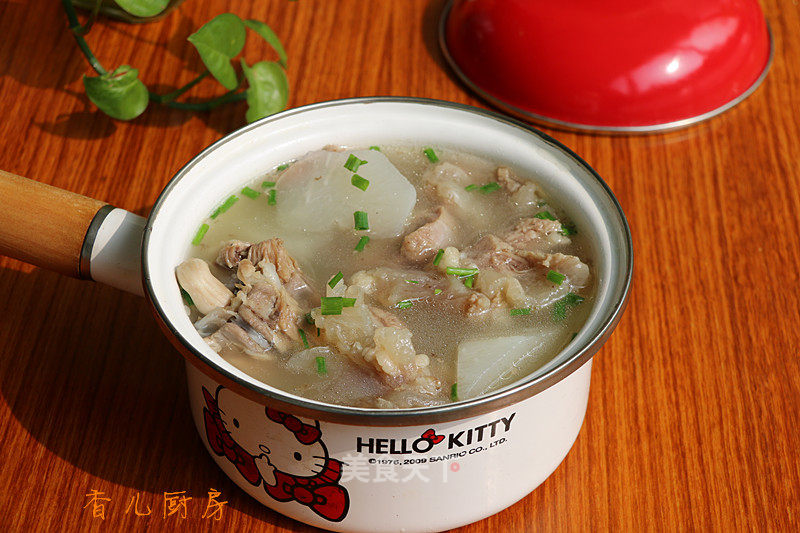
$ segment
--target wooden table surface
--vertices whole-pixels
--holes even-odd
[[[475,531],[691,530],[800,530],[800,170],[800,13],[796,2],[769,1],[763,3],[775,37],[776,58],[764,85],[740,106],[710,122],[671,134],[636,137],[589,136],[547,130],[586,159],[610,184],[629,218],[635,243],[636,273],[629,308],[615,334],[596,358],[587,418],[573,450],[552,477],[518,504],[464,530]],[[104,286],[73,280],[4,258],[0,259],[0,523],[13,531],[168,529],[175,530],[299,531],[308,529],[261,506],[228,481],[205,452],[190,420],[181,359],[162,335],[143,300]],[[172,174],[199,150],[244,123],[243,103],[201,114],[155,108],[130,123],[115,122],[98,113],[85,98],[79,77],[89,70],[68,32],[59,2],[40,0],[7,0],[0,3],[0,168],[103,200],[144,215]],[[227,10],[270,23],[284,41],[290,57],[291,106],[351,96],[400,95],[431,97],[482,106],[445,68],[434,35],[442,1],[274,0],[190,0],[163,21],[140,27],[102,21],[89,36],[106,65],[128,63],[140,68],[144,81],[174,87],[189,80],[201,66],[184,38],[210,17]],[[165,491],[191,495],[187,518],[161,516]],[[201,518],[212,487],[227,501],[220,522]],[[85,495],[94,489],[108,496],[105,521],[93,517]],[[124,509],[137,495],[153,514],[140,517]],[[254,59],[270,52],[255,40],[247,46]],[[211,83],[198,86],[191,96],[214,92]],[[14,209],[14,198],[4,198],[5,209]]]

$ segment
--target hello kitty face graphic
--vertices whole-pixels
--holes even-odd
[[[261,485],[272,498],[284,502],[294,501],[309,508],[320,516],[332,521],[341,521],[346,516],[349,506],[349,493],[338,483],[341,476],[342,462],[330,458],[323,441],[319,422],[306,423],[289,414],[251,402],[220,386],[213,397],[204,387],[203,394],[205,399],[204,418],[209,446],[219,456],[225,456],[248,482],[255,486]]]

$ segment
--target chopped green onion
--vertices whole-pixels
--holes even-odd
[[[310,346],[308,342],[306,334],[304,330],[299,328],[298,327],[298,331],[304,346],[307,350]]]
[[[355,304],[356,298],[331,297],[321,297],[321,315],[341,315],[343,307],[353,307]]]
[[[567,236],[572,235],[577,233],[577,228],[573,225],[563,224],[562,222],[562,226],[561,233],[562,235]]]
[[[248,197],[252,199],[255,199],[259,197],[261,193],[254,190],[249,187],[245,186],[241,191],[241,194]]]
[[[451,386],[450,393],[450,397],[451,401],[457,401],[458,397],[458,395],[457,382]]]
[[[375,145],[369,147],[369,150],[377,151],[381,151],[379,146]]]
[[[419,284],[420,282],[416,280],[412,280],[406,279],[405,282],[412,284]]]
[[[436,163],[440,160],[439,159],[437,155],[432,148],[427,148],[423,150],[423,152],[431,163]]]
[[[351,178],[351,184],[356,187],[362,190],[362,191],[366,191],[368,187],[370,182],[368,180],[357,174],[354,174]]]
[[[444,253],[444,249],[439,249],[436,254],[433,260],[433,265],[437,267],[441,260]]]
[[[210,216],[211,219],[215,219],[221,214],[227,211],[231,206],[235,204],[238,199],[235,195],[232,195],[226,199],[223,203],[214,210]]]
[[[277,171],[281,171],[286,169],[292,164],[290,163],[285,163],[283,164],[282,164],[277,167],[276,168]]]
[[[314,325],[315,323],[314,319],[310,312],[308,313],[306,313],[304,317],[305,317],[306,322],[310,325]]]
[[[330,281],[328,283],[329,287],[333,288],[337,285],[339,281],[341,281],[343,277],[343,274],[340,270],[336,275],[332,277]]]
[[[354,211],[354,230],[369,230],[368,216],[367,212],[361,211]]]
[[[583,302],[586,299],[574,293],[570,292],[564,297],[554,303],[553,308],[553,317],[555,321],[559,321],[565,319],[567,314],[567,310]]]
[[[484,194],[487,194],[495,191],[501,189],[501,186],[496,182],[490,182],[480,187],[480,192]]]
[[[359,252],[363,251],[365,247],[369,241],[369,237],[367,236],[362,236],[359,240],[355,248],[355,250]]]
[[[512,309],[509,311],[509,315],[512,316],[526,315],[530,315],[531,311],[527,308],[518,308],[516,309]]]
[[[180,291],[183,299],[186,304],[190,306],[194,306],[195,305],[189,293],[182,288],[180,288]]]
[[[534,218],[550,220],[554,220],[552,221],[558,220],[548,211],[543,211],[534,215]]]
[[[468,288],[473,288],[475,276],[474,274],[464,279],[464,285]]]
[[[478,273],[480,271],[476,268],[468,268],[446,267],[446,275],[452,275],[461,277],[468,276],[472,276]]]
[[[316,329],[316,334],[318,338],[320,335],[320,329],[318,326]]]
[[[434,295],[437,295],[443,292],[442,289],[437,288],[435,289],[434,290]]]
[[[277,186],[275,181],[263,181],[261,185],[262,188],[269,188]]]
[[[204,223],[199,227],[199,228],[195,236],[192,241],[191,240],[192,245],[199,245],[205,235],[209,229],[209,225]]]
[[[396,307],[400,309],[407,309],[412,307],[414,303],[410,300],[402,300],[404,301],[397,302]]]
[[[469,184],[471,185],[467,185],[465,188],[466,191],[471,191],[479,188],[479,185],[475,184]]]
[[[269,189],[267,201],[268,205],[275,205],[276,203],[276,189]]]
[[[353,172],[357,172],[358,168],[363,164],[367,164],[367,160],[362,160],[352,154],[350,154],[344,166],[344,167]]]
[[[326,361],[325,357],[321,356],[318,356],[314,359],[316,360],[317,372],[320,375],[327,375]]]
[[[546,275],[546,278],[553,283],[557,285],[561,285],[566,277],[565,275],[553,270],[549,270]]]

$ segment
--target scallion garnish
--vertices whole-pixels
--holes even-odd
[[[562,222],[562,226],[561,233],[562,235],[567,236],[572,235],[577,233],[577,228],[573,225],[563,224]]]
[[[406,279],[405,282],[412,284],[419,284],[420,282],[416,280],[412,280]]]
[[[326,362],[326,358],[322,356],[318,356],[314,359],[316,360],[317,372],[320,375],[326,375],[327,373]]]
[[[282,164],[277,167],[276,168],[277,171],[281,171],[287,169],[290,165],[292,163],[285,163],[283,164]]]
[[[442,289],[437,288],[435,289],[434,290],[434,295],[437,295],[443,292]]]
[[[409,300],[402,300],[404,301],[397,302],[396,307],[400,309],[407,309],[412,307],[413,305],[413,301]]]
[[[433,260],[433,265],[437,267],[441,260],[444,253],[444,249],[439,249],[436,254]]]
[[[316,334],[318,338],[320,335],[320,329],[318,326],[316,329]]]
[[[315,322],[313,317],[310,312],[308,313],[306,313],[304,317],[305,317],[306,322],[310,325],[315,325]]]
[[[329,287],[334,288],[343,277],[343,273],[340,271],[335,275],[334,275],[328,283]]]
[[[363,251],[365,247],[369,241],[369,237],[367,236],[362,236],[359,240],[354,250],[359,252]]]
[[[193,246],[194,245],[199,245],[205,235],[209,229],[209,224],[202,223],[197,232],[191,242]]]
[[[488,194],[497,190],[501,189],[501,186],[496,182],[490,182],[480,187],[480,192],[484,194]]]
[[[307,350],[310,346],[308,342],[306,334],[304,330],[299,328],[298,327],[298,331],[304,346]]]
[[[427,148],[423,150],[423,152],[431,163],[436,163],[440,160],[439,159],[437,155],[432,148]]]
[[[356,187],[362,190],[362,191],[366,191],[368,187],[370,182],[368,180],[357,174],[354,174],[351,178],[351,184]]]
[[[195,305],[191,297],[188,292],[186,292],[183,288],[179,288],[183,299],[185,303],[189,306],[193,306]]]
[[[354,211],[354,230],[369,230],[368,216],[367,212],[361,211]]]
[[[358,168],[362,165],[367,163],[367,161],[359,159],[356,155],[350,154],[347,160],[344,165],[344,167],[353,172],[357,172]]]
[[[468,268],[446,267],[446,274],[449,275],[460,276],[458,277],[472,276],[478,273],[480,271],[476,268]]]
[[[452,384],[450,391],[450,397],[451,401],[457,401],[458,397],[458,395],[457,382]]]
[[[276,189],[273,188],[268,191],[268,195],[267,200],[268,205],[275,205],[276,203]]]
[[[375,145],[369,147],[369,150],[377,151],[381,151],[379,146]]]
[[[269,188],[277,186],[275,181],[263,181],[261,185],[262,188]]]
[[[530,315],[531,311],[527,308],[518,308],[516,309],[512,309],[509,311],[509,315],[511,316],[526,315]]]
[[[558,220],[548,211],[543,211],[534,215],[534,218],[550,220],[554,220],[552,221]]]
[[[210,216],[211,219],[215,219],[221,214],[227,211],[231,206],[235,204],[238,199],[235,195],[232,195],[226,199],[223,203],[214,210]]]
[[[321,315],[341,315],[343,307],[353,307],[355,304],[356,298],[332,297],[321,297]]]
[[[472,289],[474,284],[475,275],[472,275],[464,279],[464,283],[465,287]]]
[[[553,283],[557,285],[561,285],[566,277],[565,275],[553,270],[549,270],[546,275],[546,278]]]
[[[469,184],[471,185],[467,185],[465,188],[466,191],[470,191],[475,190],[479,188],[479,185],[475,184]]]
[[[553,305],[553,317],[555,321],[559,321],[565,319],[567,314],[567,310],[583,302],[586,299],[574,293],[570,292],[564,297],[557,301]]]
[[[255,199],[259,197],[261,193],[252,189],[252,188],[246,186],[241,190],[241,194],[252,199]]]

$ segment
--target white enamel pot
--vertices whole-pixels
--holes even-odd
[[[207,148],[183,167],[164,189],[147,220],[120,209],[4,173],[0,174],[0,194],[13,191],[21,209],[0,214],[0,252],[70,275],[94,279],[147,297],[163,330],[185,357],[192,415],[204,444],[221,469],[248,494],[280,513],[321,528],[345,531],[435,531],[475,522],[510,506],[541,484],[563,460],[578,435],[585,413],[590,385],[591,359],[616,326],[626,303],[633,265],[631,236],[624,214],[609,188],[590,167],[566,147],[530,126],[491,112],[448,102],[405,98],[361,98],[316,104],[280,113],[240,129]],[[331,143],[361,146],[403,143],[450,147],[508,163],[536,178],[593,241],[598,291],[588,320],[568,346],[538,372],[487,396],[436,407],[401,410],[377,410],[329,405],[301,398],[265,385],[234,368],[206,345],[187,317],[174,273],[200,223],[224,197],[277,165]],[[29,217],[29,209],[39,210],[43,216]]]

